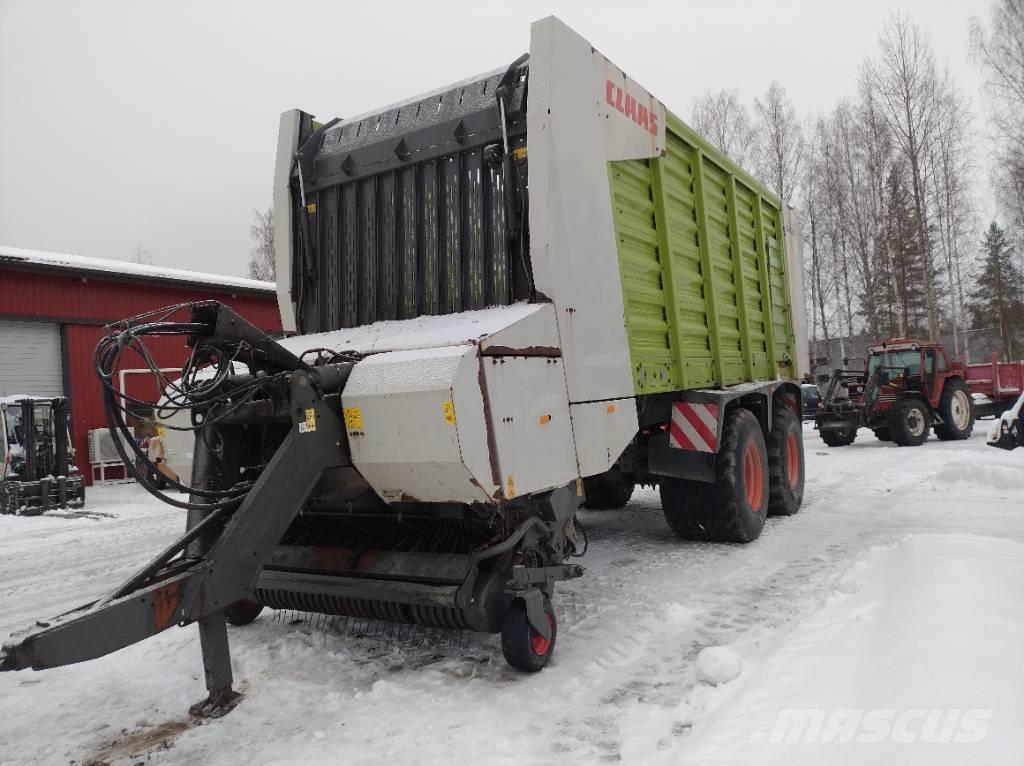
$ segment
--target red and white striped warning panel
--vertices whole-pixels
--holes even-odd
[[[719,406],[715,404],[708,404],[676,402],[673,407],[669,440],[669,445],[675,448],[712,453],[717,452]]]

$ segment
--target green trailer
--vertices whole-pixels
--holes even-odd
[[[615,229],[625,307],[625,316],[636,394],[647,394],[707,387],[723,387],[751,381],[799,377],[782,206],[777,198],[674,115],[668,113],[666,150],[660,158],[611,162],[609,168]]]

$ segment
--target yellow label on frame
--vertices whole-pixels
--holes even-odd
[[[352,407],[350,408],[343,408],[343,417],[347,429],[360,430],[364,428],[364,423],[360,407]]]
[[[444,420],[449,425],[456,425],[456,418],[454,404],[452,400],[446,400],[443,405]]]
[[[316,432],[316,413],[314,408],[305,408],[305,419],[303,432],[307,433]]]

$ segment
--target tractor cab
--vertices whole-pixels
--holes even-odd
[[[947,375],[955,364],[950,362],[942,346],[935,344],[923,344],[914,340],[895,339],[870,348],[866,372],[867,383],[882,396],[898,395],[904,391],[915,391],[924,396],[933,407],[937,407],[942,388],[936,383]]]
[[[828,446],[844,446],[853,443],[858,428],[865,426],[872,429],[879,440],[894,442],[901,446],[916,446],[924,442],[933,427],[939,439],[965,439],[973,429],[974,415],[970,390],[965,381],[963,364],[950,360],[941,344],[925,343],[908,337],[886,340],[870,348],[864,371],[835,370],[828,386],[815,424]]]
[[[35,515],[53,507],[79,507],[84,501],[84,483],[75,466],[68,428],[68,401],[61,397],[51,399],[25,396],[10,396],[0,399],[0,452],[2,459],[0,470],[0,513],[27,515]]]

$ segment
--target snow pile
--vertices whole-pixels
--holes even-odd
[[[722,646],[715,646],[702,649],[696,659],[696,670],[698,678],[703,682],[717,686],[728,683],[736,679],[742,673],[743,667],[742,661],[738,654],[730,648]]]
[[[781,647],[747,678],[742,698],[728,702],[693,732],[692,742],[670,759],[672,763],[742,764],[981,763],[988,764],[1019,763],[1019,712],[1024,706],[1024,601],[1024,544],[990,537],[930,534],[909,537],[896,546],[871,550],[850,569],[826,604],[784,637]]]

